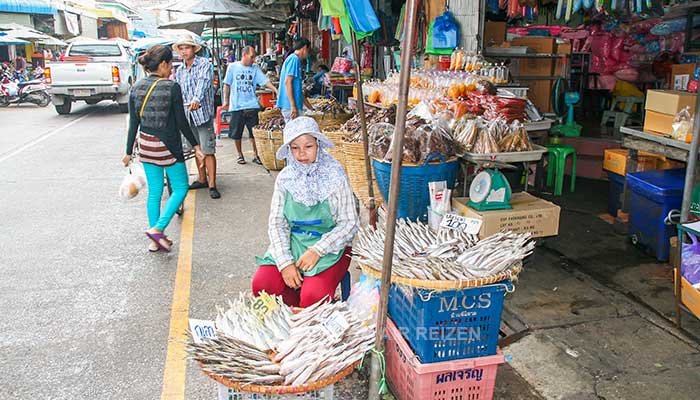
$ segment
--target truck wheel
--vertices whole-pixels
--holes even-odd
[[[128,113],[129,111],[129,107],[128,103],[119,103],[119,111],[122,113]]]
[[[55,109],[58,114],[61,115],[65,115],[70,114],[72,106],[72,102],[67,100],[61,105],[55,105]]]

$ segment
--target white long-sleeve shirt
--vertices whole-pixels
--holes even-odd
[[[342,251],[351,244],[358,230],[359,224],[359,219],[357,214],[353,192],[347,180],[328,198],[332,217],[336,225],[334,229],[324,234],[312,248],[322,257],[328,254],[334,254]],[[283,213],[286,194],[276,183],[272,198],[269,218],[268,233],[270,241],[269,253],[275,260],[280,271],[289,265],[295,263],[291,250],[291,229]]]

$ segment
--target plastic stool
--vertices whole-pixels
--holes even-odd
[[[564,144],[551,144],[548,146],[549,158],[547,176],[547,186],[555,185],[554,196],[562,196],[564,173],[565,175],[566,157],[570,154],[572,157],[571,184],[571,192],[574,192],[575,188],[576,168],[576,151],[572,146]]]
[[[341,282],[341,297],[342,301],[346,301],[349,297],[351,288],[351,276],[350,272],[346,272]]]

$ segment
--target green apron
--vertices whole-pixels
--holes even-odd
[[[294,201],[291,195],[286,193],[283,214],[291,230],[291,250],[295,263],[311,247],[319,241],[322,235],[334,229],[336,225],[333,219],[330,207],[327,200],[310,207]],[[313,269],[305,272],[300,270],[301,274],[305,276],[314,276],[326,270],[337,263],[343,255],[344,251],[334,254],[327,254],[321,257]],[[256,257],[257,266],[266,265],[278,265],[268,251],[263,258]]]

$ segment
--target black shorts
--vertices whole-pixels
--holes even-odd
[[[253,138],[253,127],[258,125],[258,109],[250,109],[246,110],[233,111],[231,114],[229,136],[232,139],[240,140],[243,135],[244,128],[248,128],[250,138]]]

